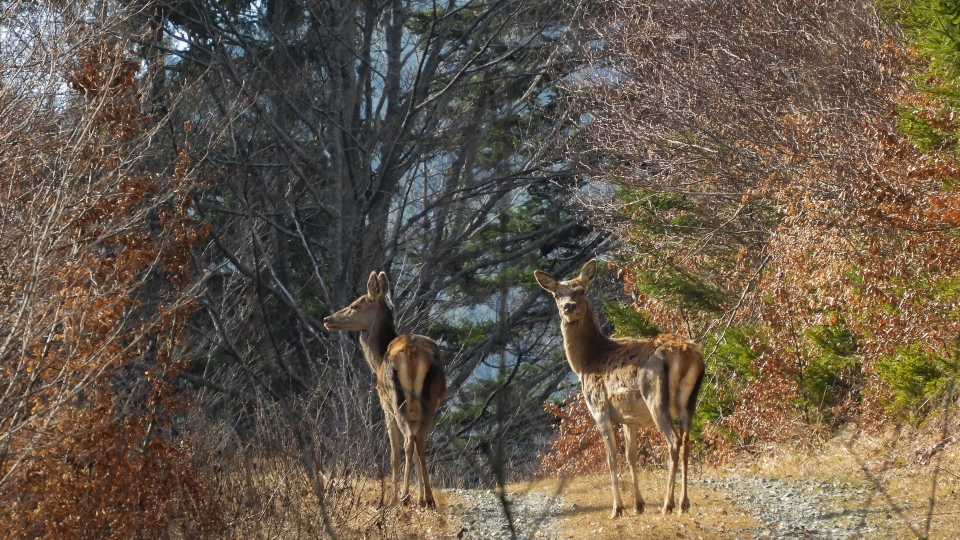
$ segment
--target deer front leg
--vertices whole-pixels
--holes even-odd
[[[637,467],[638,467],[638,427],[624,424],[623,429],[626,445],[626,460],[630,468],[635,498],[635,513],[639,515],[643,513],[645,504],[639,488]]]
[[[597,419],[597,427],[606,446],[607,458],[609,468],[611,476],[611,486],[613,493],[613,510],[610,518],[616,518],[623,514],[623,505],[618,485],[617,444],[614,434],[613,427],[608,415],[605,413]]]

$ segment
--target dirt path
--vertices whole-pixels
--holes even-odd
[[[496,540],[513,538],[503,503],[496,492],[489,490],[446,490],[464,502],[454,504],[455,512],[462,516],[462,526],[456,538],[471,540]],[[516,533],[517,539],[548,538],[567,538],[560,531],[558,519],[564,511],[562,498],[558,498],[531,491],[525,492],[508,492],[506,497]]]
[[[850,502],[860,500],[870,492],[869,488],[853,486],[845,482],[809,479],[785,480],[773,478],[750,478],[734,477],[715,481],[707,480],[698,483],[710,485],[722,491],[730,502],[747,510],[761,525],[755,529],[742,531],[752,536],[762,538],[794,538],[837,539],[875,537],[881,532],[867,524],[865,513],[847,508]]]
[[[934,461],[912,449],[927,440],[920,434],[905,435],[902,431],[882,436],[867,436],[854,430],[824,444],[814,452],[777,452],[751,462],[721,467],[696,466],[690,479],[691,510],[683,515],[659,515],[658,508],[663,496],[666,471],[654,466],[640,471],[639,486],[648,506],[641,516],[628,512],[616,521],[609,518],[611,502],[609,476],[605,473],[560,479],[555,477],[507,486],[518,538],[545,538],[603,540],[679,538],[713,540],[782,539],[900,539],[911,538],[960,540],[960,446],[945,448]],[[443,530],[446,538],[512,538],[499,497],[487,490],[450,490],[450,512],[445,514],[451,526]],[[624,503],[633,502],[627,474],[620,477]]]
[[[806,478],[787,479],[748,477],[729,477],[718,479],[695,479],[690,486],[695,508],[685,516],[661,516],[651,507],[642,516],[627,516],[611,522],[607,517],[608,486],[601,475],[587,489],[573,485],[568,497],[551,497],[544,487],[507,492],[507,497],[518,539],[544,538],[661,538],[665,537],[696,538],[820,539],[829,540],[855,538],[900,538],[906,530],[902,520],[894,516],[879,517],[891,527],[878,526],[878,512],[875,497],[869,485],[855,485],[848,482]],[[450,514],[460,516],[461,524],[455,536],[462,539],[512,539],[503,505],[495,492],[487,490],[447,490],[458,501],[451,506]],[[655,492],[651,487],[647,496],[652,502]]]

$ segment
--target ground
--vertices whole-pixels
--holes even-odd
[[[442,489],[437,510],[399,509],[401,521],[407,524],[400,538],[510,539],[512,534],[503,507],[506,500],[518,538],[627,539],[666,538],[714,539],[783,538],[843,539],[848,538],[960,538],[960,451],[957,443],[935,446],[912,440],[909,452],[904,445],[891,444],[889,436],[872,438],[859,434],[842,436],[814,451],[790,452],[775,450],[747,461],[715,467],[694,466],[690,488],[691,510],[683,515],[659,515],[667,472],[661,468],[644,469],[640,486],[648,507],[642,516],[628,512],[618,520],[609,519],[612,502],[607,474],[570,478],[547,478],[508,485],[502,498],[497,490]],[[621,488],[625,503],[630,506],[629,474],[621,475]]]

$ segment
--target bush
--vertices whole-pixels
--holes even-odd
[[[804,352],[807,361],[800,374],[801,397],[798,404],[805,413],[809,422],[822,425],[833,425],[842,418],[844,405],[856,400],[857,378],[859,359],[855,354],[857,350],[856,339],[841,320],[833,325],[817,327],[807,330],[805,334],[810,343]]]
[[[887,412],[914,425],[921,423],[936,408],[949,384],[955,382],[960,369],[960,350],[955,347],[951,358],[926,351],[921,343],[900,347],[897,352],[882,359],[875,366],[880,378],[890,389],[890,397],[883,401]]]

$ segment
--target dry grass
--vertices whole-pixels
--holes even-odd
[[[451,512],[461,500],[453,494],[435,489],[437,510],[388,504],[387,487],[383,481],[356,474],[331,478],[328,483],[324,507],[319,506],[306,478],[294,464],[279,460],[261,460],[253,470],[249,468],[234,475],[229,538],[245,539],[262,538],[319,538],[327,536],[323,523],[325,510],[337,538],[391,539],[454,538],[461,528],[462,517]],[[416,485],[410,485],[415,497]]]
[[[436,510],[420,508],[415,505],[409,506],[400,506],[396,505],[380,506],[379,493],[373,492],[367,509],[345,525],[338,533],[345,538],[393,538],[406,540],[423,539],[442,539],[455,538],[462,527],[463,516],[454,514],[453,509],[460,500],[454,495],[436,489],[435,494],[437,506]]]
[[[929,526],[930,538],[960,538],[960,444],[954,442],[930,456],[926,454],[939,439],[936,433],[892,431],[881,436],[867,436],[849,430],[814,451],[772,448],[760,457],[722,467],[692,466],[691,477],[698,481],[690,486],[691,511],[683,515],[659,515],[667,470],[657,466],[642,471],[640,482],[648,510],[638,517],[629,512],[618,520],[610,520],[611,496],[607,473],[565,479],[553,478],[508,485],[507,492],[521,494],[531,492],[563,498],[555,528],[561,538],[638,538],[742,538],[764,533],[764,528],[747,509],[732,502],[716,483],[704,484],[701,479],[750,478],[776,478],[799,484],[809,480],[846,486],[844,490],[811,488],[822,495],[824,511],[845,512],[859,517],[875,531],[871,538],[916,538],[925,535],[935,472],[937,476],[936,498]],[[237,467],[224,486],[232,501],[229,538],[298,538],[323,536],[321,514],[303,473],[284,460],[260,460]],[[326,501],[339,538],[433,539],[456,538],[470,516],[463,511],[471,505],[436,485],[437,511],[385,504],[384,483],[352,472],[330,481]],[[628,509],[633,501],[626,471],[621,478],[622,497]]]
[[[867,436],[848,430],[815,451],[796,452],[782,447],[773,448],[761,457],[724,467],[695,467],[690,476],[695,479],[741,477],[779,478],[788,482],[820,481],[847,487],[840,498],[831,490],[822,491],[824,509],[859,516],[878,538],[923,538],[929,530],[929,538],[957,539],[960,534],[960,444],[951,444],[922,462],[917,457],[932,448],[939,439],[938,434],[915,431],[889,432],[881,436]],[[737,538],[762,533],[764,528],[747,510],[729,501],[721,491],[700,482],[690,486],[691,512],[682,516],[659,514],[666,474],[664,468],[653,468],[642,472],[640,483],[647,506],[646,512],[639,516],[628,514],[616,521],[609,518],[612,503],[608,475],[604,474],[561,480],[552,479],[510,486],[511,491],[531,490],[550,495],[560,493],[565,502],[560,523],[564,536],[571,538]],[[621,493],[626,507],[631,505],[632,497],[627,474],[621,476]],[[936,495],[931,514],[931,498],[936,472]]]
[[[905,429],[872,436],[849,430],[841,433],[817,452],[793,453],[778,448],[755,462],[742,473],[766,477],[834,479],[867,489],[866,493],[841,500],[827,500],[829,504],[863,517],[868,526],[884,531],[891,538],[923,537],[927,530],[927,517],[930,513],[929,538],[960,538],[960,446],[955,442],[932,455],[928,455],[941,439],[940,434],[930,430]]]
[[[611,520],[612,499],[608,473],[559,480],[549,479],[529,484],[516,484],[508,489],[522,492],[529,490],[552,496],[558,493],[565,499],[559,528],[565,537],[598,539],[611,538],[673,538],[732,539],[742,535],[742,531],[753,529],[760,524],[744,510],[727,502],[721,492],[702,485],[690,487],[691,511],[683,515],[661,515],[659,511],[664,491],[665,471],[657,469],[640,473],[640,488],[646,503],[646,511],[640,515],[635,515],[628,509],[622,518]],[[632,507],[632,488],[621,478],[621,494],[627,507]]]

